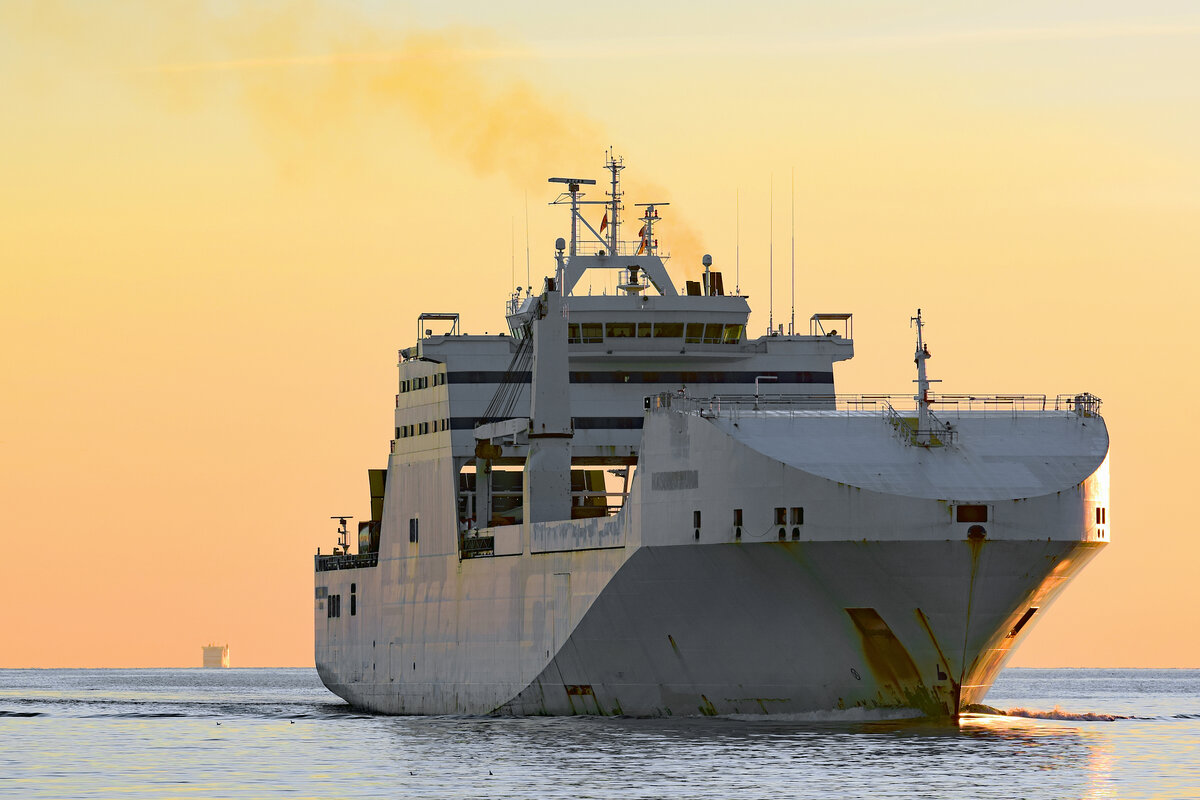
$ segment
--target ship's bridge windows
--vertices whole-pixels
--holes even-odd
[[[744,326],[739,324],[734,325],[726,324],[723,330],[723,344],[737,344],[741,341],[743,332]]]
[[[695,322],[691,322],[686,325],[685,343],[702,343],[705,326],[704,323]]]
[[[704,327],[703,341],[707,344],[720,344],[722,340],[723,325],[719,323],[707,323]]]
[[[988,506],[981,504],[964,504],[956,506],[956,521],[960,523],[981,523],[989,521]]]
[[[603,340],[603,325],[600,323],[581,323],[580,328],[582,343],[601,343]]]
[[[683,323],[654,323],[653,338],[682,338],[684,334],[684,327]]]
[[[568,329],[568,343],[573,344],[580,343],[580,327],[578,323],[569,323],[567,327]]]
[[[646,322],[638,322],[636,328],[636,334],[637,338],[650,338],[652,334],[652,323]]]
[[[634,337],[636,324],[632,322],[610,322],[605,325],[605,336],[608,338],[630,338]]]

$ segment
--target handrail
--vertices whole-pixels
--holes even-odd
[[[378,566],[378,552],[369,552],[371,553],[359,554],[315,555],[315,568],[317,572],[347,569],[368,568]]]
[[[912,395],[843,393],[825,394],[724,394],[705,398],[689,397],[674,393],[662,393],[647,397],[646,409],[667,407],[708,417],[729,416],[737,420],[743,413],[763,412],[772,413],[838,412],[848,415],[868,415],[885,417],[917,409],[917,401]],[[1082,416],[1098,416],[1102,400],[1091,393],[1058,394],[1051,408],[1046,394],[931,394],[929,398],[931,410],[937,410],[939,427],[946,425],[942,420],[968,414],[972,416],[995,415],[1016,416],[1023,413],[1073,412]]]

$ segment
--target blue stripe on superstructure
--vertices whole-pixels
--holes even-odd
[[[643,416],[635,417],[574,417],[572,421],[574,428],[578,430],[597,429],[617,429],[634,430],[643,428]],[[450,430],[474,429],[477,425],[501,421],[499,418],[480,420],[470,417],[450,417]]]
[[[802,384],[833,384],[833,371],[625,371],[616,370],[612,371],[571,371],[570,381],[577,384],[592,383],[598,384],[621,383],[659,384],[754,384],[757,377],[776,377],[775,383]],[[446,373],[450,384],[478,384],[499,383],[504,380],[507,373],[503,371],[454,371]],[[531,383],[531,372],[520,372],[513,376],[516,382],[526,384]]]

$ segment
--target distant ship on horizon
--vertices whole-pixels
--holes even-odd
[[[202,668],[230,668],[229,644],[221,645],[211,643],[202,647]]]

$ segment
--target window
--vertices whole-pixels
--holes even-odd
[[[804,511],[803,507],[793,507],[790,509],[791,525],[802,525],[804,522]]]
[[[629,322],[619,322],[617,323],[607,323],[605,327],[605,334],[607,338],[630,338],[634,337],[635,323]]]
[[[701,527],[701,510],[695,510],[693,514],[693,527],[697,528]]]
[[[578,323],[568,323],[568,343],[580,343],[580,328]]]
[[[681,338],[683,334],[684,323],[655,323],[653,331],[654,338]]]
[[[583,343],[601,343],[603,340],[603,325],[600,323],[582,323],[580,328],[581,332],[581,338]]]
[[[787,509],[784,507],[777,507],[774,509],[775,521],[775,525],[785,525],[787,521]]]
[[[956,507],[956,521],[962,523],[979,523],[988,521],[988,506],[984,505],[960,505]]]
[[[394,439],[398,439],[402,438],[402,434],[401,429],[400,427],[396,427],[395,430],[395,434]]]
[[[410,543],[417,543],[419,539],[419,520],[416,518],[410,518],[409,525]]]
[[[724,325],[723,340],[725,344],[738,344],[742,337],[743,325]]]
[[[327,603],[327,618],[335,618],[340,617],[340,594],[335,595],[329,595]]]
[[[651,337],[652,331],[652,324],[647,322],[637,323],[636,332],[637,338],[647,338]]]
[[[722,341],[722,335],[723,325],[719,323],[710,323],[705,325],[704,330],[704,336],[703,341],[707,344],[720,344]]]
[[[1101,525],[1106,523],[1106,509],[1103,507],[1096,507],[1096,524]]]
[[[739,508],[733,510],[734,520],[733,524],[739,527],[743,525],[743,510]]]
[[[687,343],[702,343],[704,328],[704,323],[687,323],[685,341]]]
[[[356,615],[356,584],[352,582],[351,586],[350,603],[350,615],[352,616]]]

